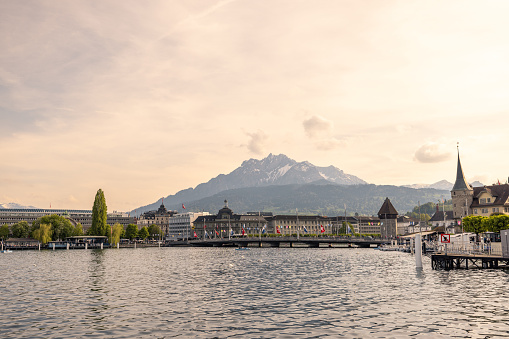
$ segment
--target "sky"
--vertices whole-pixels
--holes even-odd
[[[0,203],[16,203],[44,208],[91,209],[97,189],[103,189],[109,210],[128,211],[234,170],[249,158],[262,159],[270,153],[286,155],[297,161],[308,161],[317,166],[333,166],[373,184],[401,185],[455,180],[458,144],[466,180],[487,183],[507,182],[509,163],[502,146],[508,142],[509,80],[508,1],[442,1],[284,0],[256,1],[252,0],[96,1],[22,1],[0,0]]]

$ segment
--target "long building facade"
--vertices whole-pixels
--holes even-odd
[[[26,221],[30,225],[36,220],[41,217],[55,214],[66,218],[74,225],[81,224],[84,232],[85,232],[92,226],[92,210],[75,210],[53,209],[0,209],[0,225],[6,224],[10,226],[19,222]],[[128,224],[135,223],[134,218],[127,213],[115,211],[107,214],[107,224],[112,225],[119,222],[125,229]]]

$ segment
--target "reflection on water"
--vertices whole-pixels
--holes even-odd
[[[354,338],[380,337],[393,338],[415,336],[420,338],[479,337],[509,337],[509,313],[505,307],[509,294],[507,290],[509,275],[505,270],[477,270],[433,271],[428,258],[423,259],[424,269],[416,269],[413,255],[396,252],[382,252],[369,249],[350,249],[254,248],[248,251],[236,251],[230,248],[150,248],[146,249],[47,251],[14,252],[0,257],[3,291],[0,295],[3,310],[0,314],[0,338],[109,337],[123,338],[140,337],[168,338],[172,337],[237,338],[308,337],[340,336]]]

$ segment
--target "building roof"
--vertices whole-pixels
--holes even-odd
[[[444,211],[436,211],[429,221],[433,222],[434,221],[444,221],[444,215]],[[446,219],[445,220],[452,220],[454,219],[453,215],[453,211],[445,211],[445,215]]]
[[[464,175],[461,164],[459,154],[459,149],[458,151],[457,174],[455,183],[452,189],[452,191],[457,191],[472,190],[472,188],[467,182],[464,176]]]
[[[474,192],[474,196],[472,201],[471,208],[497,205],[509,206],[508,200],[509,198],[509,184],[499,184],[501,185],[496,185],[480,187],[473,187]],[[480,204],[479,199],[480,194],[484,192],[490,193],[494,197],[494,201],[484,204]]]
[[[387,197],[384,202],[378,213],[378,215],[380,219],[385,218],[397,218],[398,213],[392,204],[389,198]]]

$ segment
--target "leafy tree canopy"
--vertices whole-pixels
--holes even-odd
[[[4,240],[8,238],[10,233],[9,226],[6,224],[5,224],[0,227],[0,238]]]
[[[73,236],[82,236],[84,234],[83,229],[81,223],[78,223],[74,228],[73,232]]]
[[[115,223],[112,228],[112,229],[109,242],[110,242],[110,244],[114,245],[120,242],[120,239],[123,231],[123,226],[119,223]]]
[[[464,217],[462,221],[463,223],[463,229],[465,232],[469,232],[479,234],[487,231],[487,224],[485,220],[488,217],[479,216],[471,215],[473,216],[468,216]]]
[[[133,224],[129,224],[126,229],[125,232],[125,238],[132,240],[138,236],[138,230],[137,225]]]
[[[148,227],[148,231],[149,235],[153,237],[153,236],[157,235],[157,236],[161,234],[161,229],[158,225],[154,224],[152,224]]]
[[[500,214],[498,215],[493,215],[483,220],[485,224],[487,231],[499,233],[501,230],[508,229],[509,229],[509,216],[507,215]]]
[[[91,235],[104,236],[110,236],[110,228],[107,224],[107,207],[105,199],[104,192],[100,188],[96,194],[92,210],[92,224],[87,234]]]
[[[51,240],[63,240],[67,237],[72,236],[74,231],[74,227],[69,220],[64,217],[55,214],[49,215],[39,218],[33,222],[31,230],[32,236],[36,230],[39,229],[42,224],[46,224],[50,226],[51,234]]]
[[[29,236],[30,231],[29,227],[28,222],[25,221],[21,221],[11,226],[11,230],[13,237],[18,238],[28,238]]]
[[[148,230],[147,227],[143,226],[139,231],[138,233],[138,237],[142,239],[145,239],[150,235]]]
[[[52,228],[51,224],[47,224],[41,223],[38,228],[33,231],[33,238],[44,244],[48,243],[52,238]]]

